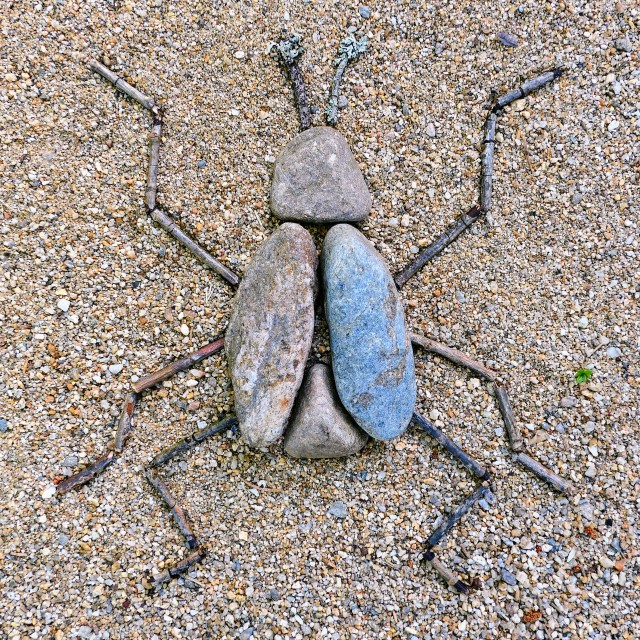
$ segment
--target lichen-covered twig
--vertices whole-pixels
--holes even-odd
[[[336,62],[337,69],[332,86],[329,101],[325,111],[327,123],[332,126],[336,125],[338,118],[338,104],[340,92],[340,86],[344,72],[349,62],[357,60],[358,57],[366,51],[367,47],[367,38],[358,39],[352,34],[341,41]]]
[[[440,542],[443,538],[453,527],[470,509],[474,504],[487,495],[491,490],[487,487],[481,485],[475,489],[473,493],[468,496],[466,500],[453,511],[448,518],[441,523],[431,534],[426,543],[429,550]]]
[[[233,416],[226,418],[195,432],[186,438],[181,440],[159,453],[150,463],[150,467],[155,468],[165,463],[180,453],[192,449],[209,437],[236,427],[238,424],[237,418]]]
[[[574,495],[577,491],[576,487],[568,481],[562,478],[526,454],[520,452],[516,457],[517,461],[536,475],[550,484],[557,490],[570,496]]]
[[[144,94],[134,87],[119,77],[112,71],[97,61],[91,61],[88,66],[93,71],[97,73],[110,82],[118,89],[148,109],[155,113],[159,113],[152,98]]]
[[[462,464],[466,468],[479,478],[485,480],[489,478],[489,472],[478,462],[461,449],[457,444],[418,413],[414,411],[413,419],[418,425],[424,429],[426,433],[432,437]]]
[[[66,479],[57,485],[57,494],[63,494],[74,488],[85,484],[100,474],[115,460],[114,451],[108,451],[105,455],[79,472]]]
[[[454,587],[459,593],[463,593],[465,594],[469,592],[469,586],[464,583],[461,579],[440,560],[435,555],[433,551],[429,550],[424,555],[424,560],[430,564],[442,578],[446,581],[448,585]]]
[[[141,394],[134,391],[126,395],[118,422],[118,427],[114,442],[114,450],[118,453],[122,452],[125,442],[131,430],[132,420],[135,409],[138,402],[140,400]]]
[[[495,381],[498,374],[480,363],[474,360],[464,353],[456,349],[446,346],[420,334],[410,333],[409,335],[410,339],[414,345],[418,345],[427,351],[434,353],[443,357],[454,363],[467,368],[474,373],[490,381]]]
[[[154,580],[154,585],[159,586],[170,581],[171,579],[179,576],[186,572],[189,568],[206,557],[206,553],[204,548],[200,547],[192,554],[186,557],[171,568],[165,570],[156,576]]]
[[[274,45],[288,71],[292,85],[296,103],[298,108],[301,130],[308,129],[311,125],[310,113],[304,80],[299,64],[299,58],[304,53],[304,49],[300,43],[300,36],[292,34]]]
[[[150,212],[151,218],[161,226],[166,231],[187,248],[200,260],[208,267],[220,275],[232,285],[238,285],[240,281],[240,277],[232,271],[223,265],[212,256],[194,240],[180,229],[176,223],[166,214],[156,208]]]
[[[520,430],[515,421],[508,393],[505,385],[497,382],[494,386],[494,391],[498,404],[506,429],[512,450],[519,453],[524,447],[523,439],[521,435]]]
[[[447,247],[459,237],[461,233],[473,224],[479,217],[482,210],[479,205],[474,205],[465,213],[461,215],[451,227],[444,232],[422,251],[413,262],[394,278],[398,287],[402,287],[405,283],[431,260],[442,252]]]
[[[494,111],[501,109],[510,104],[516,100],[521,99],[529,95],[535,91],[543,87],[551,82],[562,74],[563,68],[555,68],[526,81],[519,87],[506,93],[498,98],[493,106]]]
[[[168,379],[177,373],[194,366],[201,361],[220,351],[224,346],[224,338],[219,338],[214,341],[206,345],[197,351],[183,358],[177,360],[154,372],[143,377],[132,385],[135,392],[139,393],[156,385]]]
[[[162,122],[160,118],[154,121],[150,138],[149,152],[149,161],[148,180],[145,195],[145,204],[148,211],[153,211],[156,207],[156,201],[158,181],[159,153],[161,140]]]
[[[174,519],[185,539],[187,546],[191,549],[198,547],[198,542],[192,530],[185,513],[181,506],[177,504],[176,500],[165,483],[155,474],[150,470],[146,470],[145,474],[148,481],[156,490],[162,498],[171,512]]]
[[[497,115],[493,111],[487,115],[485,123],[483,141],[483,146],[481,154],[480,196],[480,207],[486,214],[489,210],[491,205],[492,186],[494,169],[495,136]]]

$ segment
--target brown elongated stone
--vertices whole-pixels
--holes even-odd
[[[225,338],[225,348],[235,395],[235,408],[242,435],[250,446],[263,447],[273,443],[283,434],[303,377],[305,364],[311,345],[314,322],[314,303],[317,287],[317,254],[311,235],[300,225],[285,222],[261,246],[248,267],[233,304],[233,310]]]

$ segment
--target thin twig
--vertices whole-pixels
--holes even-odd
[[[478,219],[482,210],[479,205],[474,205],[465,213],[458,217],[455,223],[448,229],[444,232],[422,251],[413,262],[394,278],[398,287],[402,287],[405,283],[431,260],[438,255],[453,242],[469,227]]]
[[[453,527],[470,509],[475,503],[486,496],[491,490],[487,487],[481,485],[475,489],[473,493],[468,496],[466,500],[453,511],[448,518],[441,523],[431,534],[427,541],[427,548],[430,549],[438,544],[443,538]]]
[[[149,164],[147,188],[145,194],[145,204],[148,211],[153,211],[156,207],[156,202],[158,181],[159,154],[161,141],[162,121],[158,118],[153,125],[150,138],[149,153]]]
[[[177,373],[194,366],[208,357],[217,353],[223,349],[224,345],[224,338],[219,338],[214,341],[206,345],[197,351],[183,358],[177,360],[156,371],[145,376],[132,385],[135,392],[139,393],[156,385],[168,379]]]
[[[232,285],[238,285],[240,281],[239,276],[219,262],[204,249],[194,240],[180,229],[176,223],[166,214],[157,208],[149,213],[152,219],[155,221],[166,231],[187,248],[200,260],[207,266],[219,274]]]
[[[57,485],[57,493],[63,494],[74,488],[81,486],[93,479],[101,473],[115,460],[114,451],[108,451],[105,455],[91,464],[81,471],[69,477]]]
[[[512,90],[501,96],[497,99],[493,107],[494,112],[501,109],[515,101],[523,98],[538,90],[551,82],[562,74],[563,68],[554,68],[535,77],[524,82],[521,86],[516,89]]]
[[[474,360],[464,353],[456,349],[444,345],[432,339],[420,334],[410,333],[409,336],[413,344],[418,345],[427,351],[439,355],[456,364],[467,368],[476,374],[490,381],[495,381],[498,374],[494,371]]]
[[[430,564],[442,578],[446,581],[448,585],[454,587],[459,592],[465,594],[469,592],[469,586],[467,585],[452,571],[440,560],[435,555],[434,551],[427,551],[424,555],[424,560]]]
[[[340,42],[338,56],[336,63],[336,72],[332,86],[329,101],[325,111],[327,123],[332,126],[336,125],[338,118],[338,105],[340,90],[340,86],[344,72],[349,62],[357,60],[358,57],[366,51],[367,47],[367,39],[363,38],[358,41],[352,33]]]
[[[532,471],[536,475],[550,484],[557,490],[569,496],[573,495],[577,492],[577,488],[573,484],[559,476],[526,454],[520,453],[516,456],[516,460],[525,467]]]
[[[177,442],[160,453],[150,462],[150,467],[155,468],[165,463],[180,453],[192,449],[209,437],[233,428],[238,425],[237,417],[233,416],[224,419],[212,425],[206,427]]]
[[[489,472],[478,462],[461,449],[457,444],[428,421],[422,416],[415,411],[413,415],[413,420],[421,427],[462,464],[466,468],[479,478],[485,480],[489,478]]]
[[[125,398],[118,423],[118,427],[115,438],[114,445],[114,450],[118,453],[122,452],[125,442],[131,430],[132,420],[136,406],[142,395],[134,391],[128,394]]]
[[[134,87],[119,77],[112,71],[97,61],[91,61],[88,66],[93,71],[97,73],[110,82],[115,85],[116,88],[130,97],[152,112],[158,112],[155,106],[154,99],[144,94]]]
[[[308,129],[311,125],[310,113],[304,80],[302,73],[299,66],[299,59],[304,52],[304,48],[300,44],[300,36],[293,34],[279,41],[275,46],[282,60],[288,71],[298,109],[300,121],[300,127],[302,131]]]
[[[486,118],[484,130],[483,145],[481,156],[480,195],[480,205],[485,214],[489,211],[491,204],[492,188],[494,169],[495,135],[497,115],[491,111]]]
[[[170,510],[178,527],[185,538],[187,545],[191,550],[198,546],[198,542],[192,530],[185,513],[181,506],[177,504],[176,498],[172,495],[167,485],[155,474],[149,469],[147,469],[145,475],[148,481],[156,490]]]
[[[515,422],[514,416],[506,386],[501,383],[494,384],[494,391],[498,404],[506,429],[513,452],[520,452],[524,447],[524,442],[519,428]]]
[[[154,578],[154,582],[155,586],[158,586],[171,580],[171,579],[179,576],[186,572],[189,568],[206,557],[206,552],[204,548],[200,547],[192,554],[188,556],[169,569],[167,569]]]

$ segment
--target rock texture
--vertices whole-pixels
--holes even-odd
[[[284,431],[299,387],[303,377],[305,364],[311,344],[314,324],[314,300],[317,287],[317,253],[309,232],[297,224],[286,223],[270,236],[260,248],[249,266],[237,292],[232,315],[225,338],[225,348],[235,395],[235,407],[242,435],[249,445],[257,447],[267,446],[279,438]]]
[[[344,406],[363,430],[376,439],[387,440],[401,434],[409,424],[415,403],[416,387],[412,348],[405,327],[403,310],[392,278],[382,258],[368,240],[352,226],[342,224],[332,227],[327,234],[322,253],[322,267],[325,290],[325,308],[330,334],[333,370],[337,391]]]
[[[271,210],[278,219],[321,224],[365,220],[371,208],[371,197],[360,169],[344,136],[331,127],[313,127],[302,132],[287,145],[275,164],[271,193]]]
[[[308,372],[304,380],[285,439],[284,447],[288,454],[297,458],[327,458],[348,456],[360,450],[367,442],[368,436],[359,429],[342,405],[336,391],[330,368],[323,364],[315,364]]]

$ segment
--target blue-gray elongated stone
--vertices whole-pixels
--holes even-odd
[[[416,385],[412,347],[405,328],[404,315],[399,296],[391,275],[382,258],[372,245],[360,232],[350,225],[340,224],[331,228],[325,238],[321,259],[325,291],[325,310],[330,334],[332,365],[337,392],[344,406],[361,428],[374,438],[386,441],[403,433],[411,419],[416,397]]]

